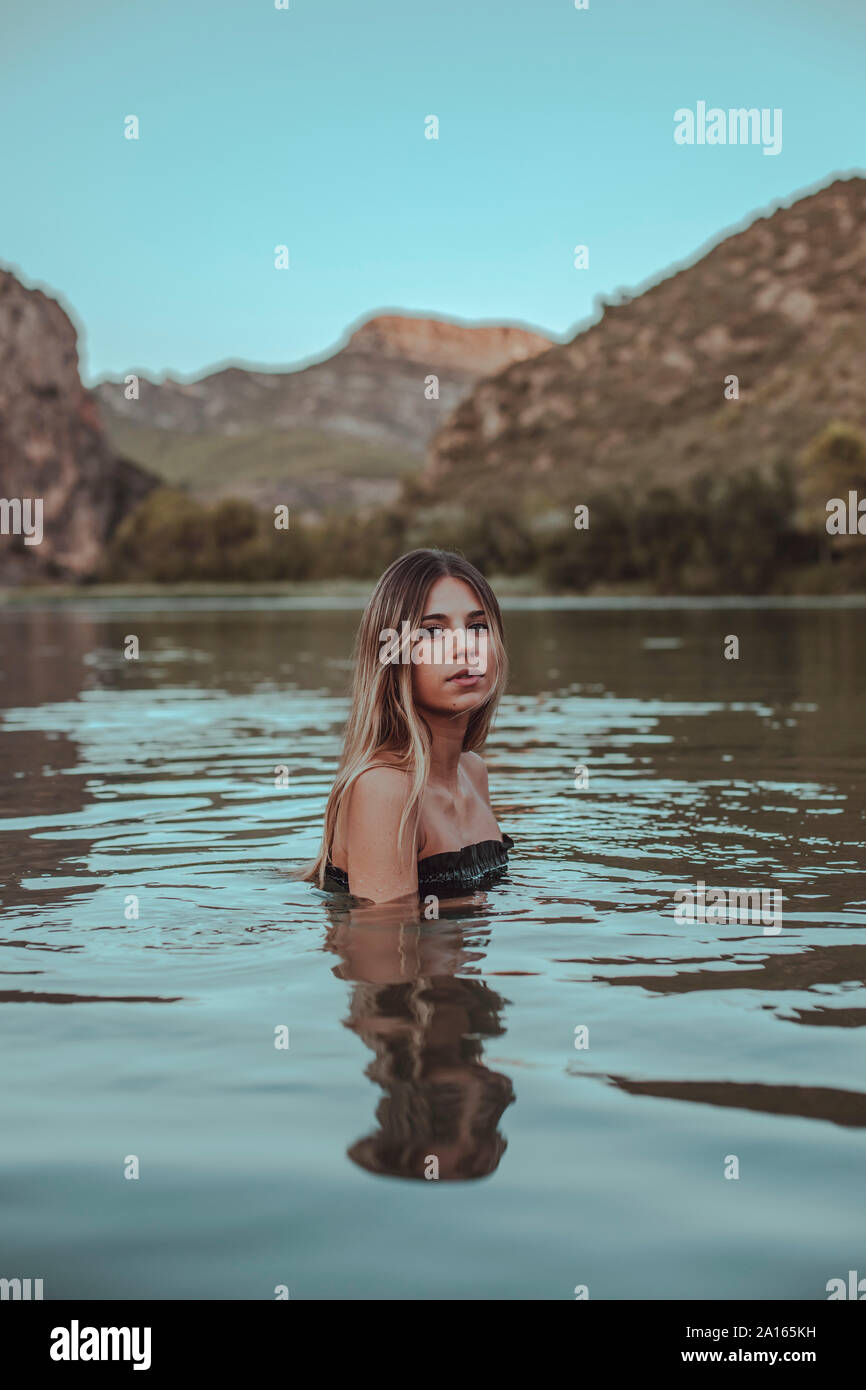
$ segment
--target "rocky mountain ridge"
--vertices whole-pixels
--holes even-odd
[[[478,378],[550,347],[550,340],[525,329],[502,325],[477,325],[390,313],[374,317],[360,325],[340,348],[323,360],[299,368],[264,372],[231,365],[189,383],[140,377],[139,400],[126,400],[122,379],[101,381],[94,389],[110,430],[113,422],[184,434],[234,435],[252,431],[287,432],[310,429],[391,446],[422,457],[429,439]],[[430,398],[424,384],[431,375],[438,377],[438,398]]]
[[[844,178],[761,217],[724,239],[690,266],[677,270],[632,299],[608,306],[600,319],[565,344],[508,367],[477,385],[432,440],[423,482],[432,496],[462,506],[483,506],[494,485],[531,509],[580,503],[591,492],[619,486],[637,493],[655,483],[677,488],[698,472],[753,468],[765,474],[779,463],[793,463],[811,439],[834,418],[866,427],[866,178]]]

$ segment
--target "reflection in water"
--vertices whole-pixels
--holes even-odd
[[[671,974],[632,973],[605,980],[608,985],[643,989],[653,994],[666,995],[685,994],[697,991],[757,990],[763,993],[806,990],[821,986],[857,983],[866,986],[866,953],[861,945],[814,946],[805,951],[769,957],[750,967],[729,954],[720,952],[710,958],[691,957],[679,959],[678,964],[705,967]],[[567,958],[570,964],[612,965],[629,967],[637,964],[670,967],[672,959],[648,956],[613,959],[595,956],[590,960]],[[728,970],[718,968],[718,962],[729,963],[734,967]]]
[[[0,990],[0,1003],[71,1004],[91,1003],[160,1004],[182,1002],[181,996],[153,996],[141,995],[133,996],[87,995],[71,993],[63,993],[11,990]]]
[[[769,1115],[800,1116],[804,1118],[828,1121],[837,1125],[856,1128],[866,1127],[866,1096],[860,1093],[831,1088],[706,1081],[637,1081],[622,1077],[610,1077],[611,1081],[627,1094],[646,1095],[710,1105],[759,1111]]]
[[[454,974],[466,958],[461,928],[443,922],[432,924],[414,920],[370,922],[368,913],[330,907],[327,949],[341,956],[334,975],[353,983],[349,1016],[344,1022],[375,1054],[365,1074],[385,1092],[375,1111],[379,1129],[350,1146],[348,1157],[371,1173],[415,1179],[464,1180],[487,1176],[495,1171],[507,1144],[497,1125],[514,1096],[510,1078],[489,1069],[482,1060],[482,1040],[505,1033],[499,1017],[505,1001],[483,981]]]

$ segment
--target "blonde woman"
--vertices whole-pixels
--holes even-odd
[[[507,866],[507,852],[513,842],[501,832],[489,801],[486,766],[476,750],[484,744],[507,674],[501,615],[496,598],[483,576],[465,559],[449,552],[423,549],[410,552],[393,563],[379,580],[361,622],[356,645],[352,706],[337,776],[328,800],[321,852],[306,874],[322,887],[347,889],[355,897],[382,904],[423,894],[456,895],[488,883]]]

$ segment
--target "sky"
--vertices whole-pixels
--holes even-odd
[[[579,11],[572,0],[294,0],[283,10],[271,0],[5,0],[0,14],[0,139],[3,151],[0,203],[0,265],[59,299],[78,327],[84,381],[132,371],[191,379],[229,361],[276,368],[328,355],[356,322],[382,311],[523,324],[564,339],[593,315],[596,296],[641,286],[762,211],[866,165],[866,4],[859,0],[593,0]],[[674,112],[707,106],[781,109],[782,151],[766,156],[760,144],[677,144]],[[139,140],[123,136],[129,115],[139,118]],[[576,245],[588,246],[588,268],[575,268]],[[438,140],[424,138],[428,116],[439,118]],[[288,269],[275,267],[275,247],[288,247]]]

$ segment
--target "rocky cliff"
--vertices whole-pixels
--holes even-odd
[[[28,544],[23,534],[15,534],[15,508],[4,507],[0,522],[7,534],[0,534],[0,580],[5,582],[58,577],[81,578],[95,573],[102,558],[104,543],[122,516],[155,486],[155,479],[114,453],[104,435],[95,401],[79,380],[75,327],[58,303],[39,290],[27,289],[11,272],[0,270],[0,497],[10,504],[42,501],[42,537],[38,544]]]
[[[159,383],[140,377],[139,400],[126,400],[122,378],[100,382],[95,389],[108,429],[134,451],[135,439],[129,430],[158,431],[168,436],[230,436],[283,433],[312,431],[392,448],[422,459],[427,441],[479,378],[548,348],[550,340],[516,327],[475,325],[397,315],[382,315],[362,324],[332,356],[308,366],[284,371],[257,372],[233,366],[186,384],[167,378]],[[147,459],[159,457],[158,442],[141,435]],[[425,380],[434,374],[438,379],[438,399],[425,395]],[[249,456],[251,474],[255,472],[255,456]],[[242,488],[246,479],[241,473],[236,480]]]
[[[843,179],[758,219],[636,297],[606,307],[601,318],[566,344],[512,365],[477,385],[431,442],[424,483],[438,497],[482,508],[492,489],[522,497],[527,507],[579,503],[587,494],[616,484],[638,492],[650,483],[676,486],[703,470],[769,469],[778,462],[793,462],[804,446],[832,418],[866,426],[866,179]]]

